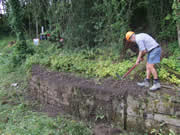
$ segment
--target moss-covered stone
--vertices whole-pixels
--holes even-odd
[[[100,120],[104,122],[109,123],[116,125],[132,130],[147,131],[153,128],[160,129],[160,128],[172,128],[178,133],[180,133],[179,125],[180,121],[179,115],[180,109],[180,103],[172,99],[173,96],[169,96],[168,94],[160,94],[160,92],[155,93],[151,94],[147,94],[134,96],[133,93],[117,89],[115,89],[120,91],[113,91],[113,88],[109,87],[109,89],[102,87],[93,87],[84,85],[80,85],[79,82],[74,83],[74,82],[67,83],[66,80],[54,78],[53,73],[51,77],[51,75],[44,70],[39,76],[36,74],[32,74],[32,78],[29,83],[31,92],[33,96],[37,98],[41,103],[48,104],[59,107],[63,107],[65,112],[80,118],[84,120],[92,121],[96,122]],[[158,126],[164,123],[163,127]],[[174,96],[175,100],[179,98]],[[40,82],[40,87],[38,86]]]

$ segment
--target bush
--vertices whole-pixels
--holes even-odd
[[[45,42],[36,47],[36,51],[35,55],[29,57],[26,61],[25,65],[27,69],[30,69],[32,64],[39,64],[50,67],[55,70],[66,72],[72,72],[85,75],[85,76],[102,78],[103,77],[111,76],[112,77],[116,77],[116,73],[122,75],[131,67],[133,63],[127,60],[127,61],[120,62],[120,57],[115,49],[110,48],[102,50],[101,48],[91,49],[86,50],[86,49],[79,50],[75,50],[57,49],[55,44],[50,45],[48,46],[49,42]]]

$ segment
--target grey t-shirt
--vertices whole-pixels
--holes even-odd
[[[154,48],[160,45],[154,40],[156,39],[154,39],[149,35],[145,33],[141,33],[139,34],[135,34],[135,36],[136,42],[138,46],[140,51],[147,50],[148,52],[152,50]]]

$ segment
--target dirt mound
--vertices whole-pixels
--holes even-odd
[[[32,68],[32,76],[35,75],[42,76],[40,77],[45,79],[47,78],[51,78],[52,82],[60,82],[63,86],[63,84],[72,86],[73,85],[78,86],[85,89],[99,89],[103,91],[111,91],[115,94],[122,94],[123,96],[123,93],[128,92],[128,94],[130,94],[134,96],[145,95],[147,94],[147,89],[143,88],[137,86],[136,82],[131,80],[117,80],[110,78],[98,80],[94,79],[88,79],[81,77],[75,75],[71,73],[58,72],[52,71],[48,71],[47,69],[43,68],[38,65],[34,65]]]

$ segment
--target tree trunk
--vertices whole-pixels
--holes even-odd
[[[38,19],[36,19],[36,38],[38,38]]]
[[[176,20],[177,30],[177,35],[179,47],[180,47],[180,16],[179,18],[180,14],[180,4],[179,0],[174,0],[174,6],[173,4],[176,16]]]
[[[31,38],[31,22],[30,18],[31,20],[30,14],[28,20],[29,18],[29,34]]]
[[[5,2],[6,1],[2,0],[2,9],[5,13]]]
[[[180,24],[177,23],[177,28],[178,40],[179,48],[180,46]]]

